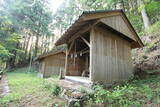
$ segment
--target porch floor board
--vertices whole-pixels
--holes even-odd
[[[75,82],[78,82],[84,84],[90,84],[91,82],[89,77],[85,77],[77,76],[65,76],[65,79],[68,80]]]
[[[65,79],[60,80],[59,84],[60,84],[61,87],[69,89],[78,90],[82,87],[85,87],[86,89],[90,89],[91,85],[90,79],[86,77],[74,76],[65,76]]]

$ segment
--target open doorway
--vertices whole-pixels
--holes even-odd
[[[89,63],[90,59],[90,44],[89,46],[90,41],[89,32],[86,33],[80,36],[74,40],[73,44],[70,45],[71,48],[69,53],[68,56],[68,62],[66,76],[72,76],[87,77],[89,78],[90,72],[89,73],[90,69],[89,71],[90,66],[89,68],[90,62]]]

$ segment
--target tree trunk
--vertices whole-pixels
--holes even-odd
[[[125,6],[125,4],[123,0],[121,0],[122,7],[123,11],[126,11]]]
[[[24,41],[22,45],[22,49],[25,49],[26,45],[26,42],[28,37],[26,36],[24,36]]]
[[[8,71],[12,71],[12,70],[15,66],[16,57],[17,55],[17,51],[15,50],[14,49],[11,53],[15,56],[10,57],[7,62],[7,66],[6,67]],[[16,45],[17,50],[19,46],[19,41]]]
[[[32,44],[31,44],[28,56],[28,61],[32,60],[31,59],[31,53],[33,56],[32,49]]]
[[[44,50],[45,37],[45,35],[43,35],[41,39],[42,39],[41,42],[42,40],[41,45],[41,54],[43,54]]]
[[[29,35],[28,40],[27,42],[26,40],[26,45],[25,52],[27,56],[29,44],[30,43],[31,35]]]
[[[144,25],[145,29],[148,29],[149,28],[151,24],[150,23],[149,18],[146,12],[145,8],[144,7],[141,11],[141,13]]]
[[[36,36],[35,48],[35,52],[34,56],[37,57],[38,50],[38,46],[39,42],[38,44],[39,40],[39,35]]]
[[[150,25],[150,21],[145,8],[144,6],[141,11],[142,18],[143,20],[144,28],[147,29],[149,28],[151,24]],[[144,4],[143,0],[139,0],[139,6],[145,5]]]

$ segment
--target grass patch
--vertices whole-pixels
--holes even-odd
[[[132,80],[123,84],[116,86],[112,86],[112,88],[108,89],[103,88],[103,86],[101,86],[97,85],[93,87],[94,91],[94,92],[92,95],[89,93],[86,94],[85,104],[92,106],[98,104],[102,104],[106,106],[113,107],[137,107],[152,106],[156,106],[160,105],[160,85],[159,80],[160,82],[160,76],[158,75],[151,75],[147,78],[142,80]]]
[[[43,87],[52,93],[52,95],[56,96],[60,96],[59,95],[62,90],[58,83],[57,82],[58,80],[56,76],[56,79],[44,80],[43,85]]]
[[[7,73],[9,87],[10,91],[9,95],[6,96],[0,99],[0,105],[3,107],[8,107],[10,105],[19,107],[17,106],[29,105],[27,106],[32,105],[43,107],[51,106],[53,104],[55,96],[52,95],[52,91],[48,90],[49,89],[44,88],[44,81],[45,83],[49,82],[43,79],[37,77],[37,73],[35,72],[28,72],[28,70],[24,68],[21,69],[18,69],[13,72],[11,72]],[[57,82],[57,77],[55,77],[51,79],[55,81],[53,82]]]

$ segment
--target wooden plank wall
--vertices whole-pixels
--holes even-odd
[[[45,67],[45,61],[43,59],[40,64],[40,71],[39,71],[42,75],[44,73]]]
[[[91,81],[95,82],[97,81],[105,83],[112,83],[115,81],[119,81],[127,79],[132,75],[133,67],[132,69],[131,56],[131,50],[130,43],[127,41],[121,38],[117,35],[109,31],[107,31],[97,27],[95,27],[91,29],[90,38],[91,47],[90,54],[90,67],[91,73],[90,75]]]
[[[49,77],[53,75],[59,75],[60,69],[63,69],[64,71],[65,65],[65,54],[63,53],[59,53],[61,54],[56,54],[45,58],[44,60],[45,64],[44,72],[43,76],[45,77]]]
[[[84,69],[85,71],[85,63],[84,59],[81,59],[83,58],[79,56],[75,58],[75,60],[74,62],[74,58],[68,58],[68,70],[67,68],[68,72],[66,75],[69,76],[81,76],[83,71]]]
[[[84,58],[83,59],[81,55],[80,57],[78,53],[77,57],[74,56],[75,52],[75,48],[72,48],[68,57],[67,74],[66,72],[67,77],[68,76],[81,76],[82,72],[83,71],[85,67],[85,63]]]
[[[120,15],[116,15],[118,16],[113,16],[105,18],[100,19],[102,22],[116,30],[127,36],[132,39],[136,41],[135,37],[133,33],[129,28],[126,22],[124,21],[127,19],[122,19],[124,18]]]

